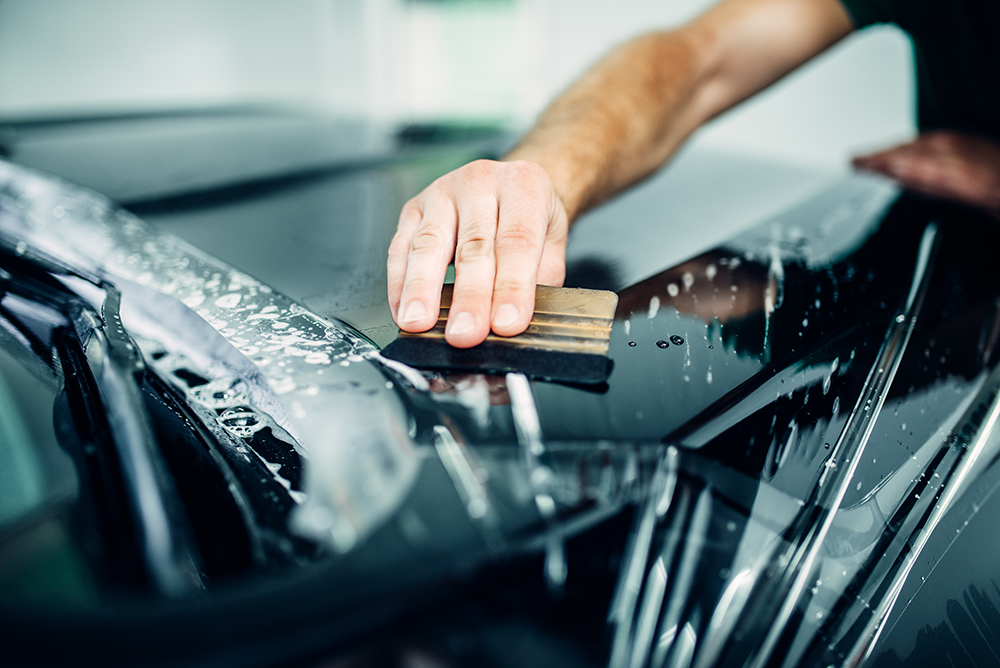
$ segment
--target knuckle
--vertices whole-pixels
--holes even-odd
[[[496,179],[497,163],[483,158],[469,163],[462,167],[456,174],[461,185],[468,187],[487,187],[489,183]]]
[[[568,239],[568,230],[566,226],[553,225],[548,228],[546,232],[546,244],[550,244],[554,246],[560,246],[565,245]]]
[[[412,221],[419,220],[423,214],[423,210],[418,196],[411,199],[402,206],[398,219],[397,227],[402,228]]]
[[[508,167],[511,177],[521,182],[543,182],[547,180],[548,176],[544,169],[535,163],[520,160],[508,163]]]
[[[515,299],[519,301],[526,301],[534,289],[534,284],[530,281],[528,276],[497,275],[494,285],[494,293],[509,299]]]
[[[465,168],[469,173],[478,174],[492,174],[495,170],[496,162],[488,159],[479,159],[471,162],[466,165]]]
[[[492,259],[494,254],[494,239],[487,234],[476,233],[463,238],[456,251],[455,260],[456,264],[464,264],[481,261],[485,259]]]
[[[408,235],[397,233],[390,243],[388,251],[388,256],[391,260],[395,258],[405,257],[408,252],[410,243],[409,241],[410,237]]]
[[[408,245],[406,252],[411,253],[418,253],[424,251],[441,249],[440,248],[451,243],[450,236],[441,226],[435,225],[424,225],[415,232],[412,239]]]
[[[522,223],[515,223],[507,226],[498,236],[497,247],[504,249],[519,250],[537,247],[541,242],[541,235],[537,229],[530,225]]]
[[[407,201],[403,206],[401,212],[401,217],[403,216],[422,213],[421,201],[420,194]]]

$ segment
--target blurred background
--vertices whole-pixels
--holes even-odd
[[[712,4],[712,0],[436,0],[88,0],[0,0],[0,120],[10,121],[226,106],[265,105],[303,109],[343,118],[361,118],[395,126],[452,121],[523,129],[543,109],[547,101],[614,45],[638,33],[677,25]],[[894,28],[880,27],[855,35],[785,81],[702,130],[692,144],[821,168],[844,169],[851,154],[906,138],[914,133],[910,43]]]

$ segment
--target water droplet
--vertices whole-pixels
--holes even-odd
[[[203,303],[205,299],[205,295],[201,292],[197,292],[190,295],[186,297],[182,300],[184,304],[190,308],[195,308]]]
[[[684,286],[685,291],[690,291],[690,289],[693,285],[694,281],[694,275],[690,272],[685,272],[682,277],[682,281]]]
[[[488,511],[488,505],[483,499],[474,499],[467,504],[467,512],[470,517],[474,519],[484,518]]]
[[[634,341],[629,341],[628,344],[629,347],[636,347],[637,343]]]
[[[285,394],[295,390],[297,385],[291,376],[283,376],[269,379],[269,383],[276,394]]]
[[[239,406],[227,410],[218,418],[218,422],[228,431],[239,438],[247,438],[263,428],[266,424],[255,411],[245,406]]]
[[[650,300],[649,305],[648,314],[647,318],[651,319],[655,318],[657,314],[660,307],[660,301],[658,297],[654,295]]]
[[[238,305],[241,298],[241,293],[230,293],[220,297],[215,300],[215,305],[221,308],[233,308]]]
[[[684,344],[684,340],[681,336],[677,335],[673,335],[669,337],[669,341],[675,345],[679,346]]]
[[[714,280],[717,274],[717,268],[715,264],[709,264],[705,270],[705,274],[709,281]]]
[[[679,289],[677,285],[673,283],[667,284],[667,290],[668,294],[672,297],[677,297],[679,294]]]
[[[706,380],[710,385],[713,381],[713,374],[711,370],[712,369],[708,369],[706,376]]]
[[[27,250],[28,246],[25,241],[21,240],[16,244],[15,251],[18,256],[23,255]]]
[[[657,347],[662,348],[660,349],[665,349],[669,347],[669,343],[667,341],[663,340],[658,340],[656,343]]]
[[[240,381],[229,378],[220,378],[191,389],[189,393],[193,400],[205,406],[215,409],[220,409],[233,406],[246,401],[244,384]]]
[[[308,354],[304,357],[304,361],[309,364],[330,364],[331,360],[329,354],[325,352],[313,352]]]

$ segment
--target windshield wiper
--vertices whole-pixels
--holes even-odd
[[[166,596],[177,597],[203,587],[192,557],[192,547],[180,529],[172,508],[177,498],[172,481],[159,454],[137,379],[145,370],[143,359],[122,325],[120,317],[120,294],[112,287],[106,285],[102,319],[87,305],[80,301],[72,301],[68,314],[103,405],[111,438],[119,459],[144,559],[155,587]]]
[[[117,465],[140,552],[150,581],[158,592],[169,597],[178,597],[203,588],[195,563],[196,549],[184,533],[177,491],[157,446],[139,382],[146,370],[142,356],[122,325],[120,314],[120,294],[114,286],[45,257],[11,248],[8,240],[0,238],[0,259],[5,268],[0,275],[0,295],[9,294],[63,315],[69,324],[59,328],[68,335],[53,334],[53,341],[42,341],[18,315],[5,309],[2,315],[27,341],[36,354],[49,363],[41,348],[72,346],[77,349],[76,358],[96,390]],[[58,279],[61,274],[83,279],[103,291],[103,314],[99,315],[85,299],[71,290]]]

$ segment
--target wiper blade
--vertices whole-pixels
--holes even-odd
[[[102,318],[82,300],[70,303],[68,315],[104,408],[111,439],[120,463],[131,512],[134,516],[141,551],[153,584],[160,593],[169,597],[178,597],[203,587],[194,563],[192,547],[180,529],[184,524],[178,521],[174,510],[176,495],[173,484],[159,453],[137,379],[145,370],[143,359],[122,325],[120,315],[120,293],[106,284]]]
[[[143,358],[125,330],[120,317],[120,292],[108,282],[35,251],[14,246],[9,239],[0,237],[0,295],[8,293],[63,314],[69,327],[62,327],[79,346],[81,363],[86,366],[97,393],[121,475],[129,512],[134,522],[138,545],[148,576],[156,590],[167,597],[177,597],[202,587],[193,559],[194,549],[183,532],[173,481],[159,452],[142,395],[139,380],[145,371]],[[62,281],[60,276],[81,279],[103,292],[103,318],[87,300]],[[39,356],[55,342],[39,341],[16,313],[1,313],[25,338]]]

